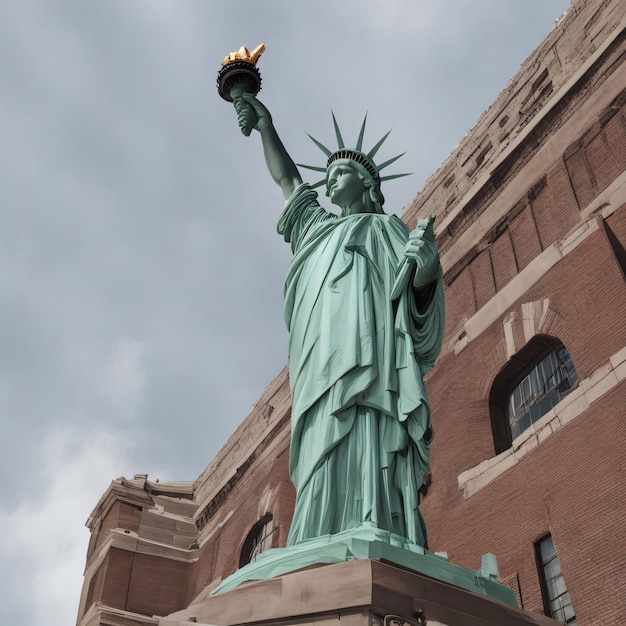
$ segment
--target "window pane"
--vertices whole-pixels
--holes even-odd
[[[242,567],[256,558],[261,553],[271,548],[272,544],[273,522],[272,516],[268,514],[267,516],[255,524],[246,538],[242,547],[239,566]]]
[[[566,605],[563,607],[563,611],[564,619],[570,623],[572,622],[568,621],[575,617],[575,615],[571,601],[570,603]],[[569,595],[568,598],[569,600]]]
[[[524,412],[519,418],[517,425],[519,433],[520,434],[526,430],[530,425],[530,415],[528,412]]]
[[[260,547],[260,552],[263,552],[271,547],[271,535],[273,531],[273,519],[270,519],[264,526],[262,530],[262,535],[261,539],[259,543]]]
[[[529,377],[531,382],[532,392],[533,396],[537,396],[541,393],[543,386],[543,381],[538,368],[535,368],[531,373]]]
[[[534,405],[536,408],[537,417],[534,421],[535,421],[548,412],[557,404],[558,397],[553,389],[549,394],[539,399],[539,401]]]
[[[558,558],[554,558],[544,565],[544,570],[546,578],[550,580],[555,578],[561,574],[561,570],[560,565]]]
[[[544,564],[551,558],[556,555],[556,553],[552,539],[551,534],[544,539],[540,543],[540,549],[542,560]]]
[[[550,609],[551,617],[561,621],[565,620],[563,612],[559,602],[558,601],[550,602]]]
[[[556,599],[563,596],[567,596],[567,589],[564,580],[562,576],[555,577],[557,578],[547,580],[547,591],[549,596]],[[562,600],[563,602],[566,600]]]
[[[511,430],[512,438],[516,438],[533,423],[552,409],[576,386],[578,380],[570,355],[562,345],[545,356],[511,392],[507,404],[507,416]]]
[[[529,408],[529,413],[531,422],[533,423],[539,419],[546,411],[540,411],[540,404],[534,402]]]
[[[551,617],[572,624],[576,624],[573,606],[561,571],[560,562],[555,550],[554,544],[551,535],[548,535],[536,545],[540,562],[540,576],[543,582],[542,591],[546,605]]]
[[[522,382],[522,396],[524,400],[526,400],[531,397],[530,377],[528,375]]]
[[[542,389],[545,384],[546,376],[543,360],[542,362],[537,363],[534,369],[536,370],[539,385]]]

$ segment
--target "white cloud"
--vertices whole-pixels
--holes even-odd
[[[117,413],[121,413],[126,419],[132,419],[136,416],[143,398],[145,387],[145,374],[142,362],[145,350],[144,345],[140,341],[130,338],[123,338],[116,341],[102,380],[102,392],[104,400],[111,402],[115,408]]]
[[[33,493],[24,493],[20,503],[13,508],[0,508],[0,552],[4,566],[3,592],[4,600],[0,608],[3,623],[28,623],[64,626],[75,622],[89,535],[87,529],[77,532],[77,524],[84,523],[109,482],[125,468],[132,449],[122,433],[93,432],[87,433],[76,430],[61,429],[52,433],[41,452],[42,469],[40,475],[32,475]]]

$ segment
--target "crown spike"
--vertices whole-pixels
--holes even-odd
[[[363,150],[364,135],[367,122],[367,112],[365,113],[355,148],[346,148],[340,129],[333,111],[331,111],[336,138],[339,148],[333,152],[312,136],[308,136],[327,157],[326,167],[321,167],[302,164],[296,166],[322,173],[327,173],[332,164],[336,161],[346,159],[350,160],[364,168],[377,188],[381,182],[395,179],[410,175],[409,173],[380,176],[382,170],[393,163],[406,153],[399,154],[380,165],[375,164],[374,157],[389,135],[391,130],[386,133],[367,154]],[[326,182],[326,177],[311,185],[312,189],[323,186]]]
[[[381,183],[382,182],[399,178],[407,176],[412,175],[412,173],[405,173],[401,174],[397,174],[385,176],[380,178]]]
[[[313,184],[310,184],[310,188],[313,189],[320,187],[326,184],[326,180],[325,178]]]
[[[324,173],[327,171],[327,167],[313,166],[299,163],[295,164],[299,167],[305,168],[311,170]]]
[[[385,141],[389,135],[391,131],[390,129],[378,142],[371,150],[367,155],[368,159],[373,159],[373,158]]]
[[[308,135],[308,136],[316,145],[322,152],[324,152],[327,157],[329,157],[332,153],[332,152],[317,140],[309,134]]]
[[[362,151],[362,146],[366,124],[367,118],[367,111],[364,117],[358,138],[356,149],[358,151]]]
[[[335,113],[331,111],[336,136],[339,150],[340,149],[344,149],[346,147],[345,146],[340,130],[334,114]]]
[[[389,165],[393,163],[400,158],[406,154],[406,152],[405,152],[396,156],[377,166],[379,171],[383,170],[385,168]]]

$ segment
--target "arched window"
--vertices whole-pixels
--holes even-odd
[[[511,447],[513,439],[520,435],[556,405],[578,385],[578,378],[570,354],[561,342],[554,338],[546,336],[536,336],[520,352],[513,356],[497,376],[490,393],[490,408],[495,450],[497,454]]]
[[[272,514],[268,514],[255,524],[246,538],[243,544],[240,556],[240,561],[239,566],[240,568],[254,560],[260,553],[272,547],[273,519]]]

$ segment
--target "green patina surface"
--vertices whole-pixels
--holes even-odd
[[[428,551],[401,537],[372,526],[365,526],[333,535],[329,535],[307,540],[295,546],[272,549],[261,554],[251,563],[240,569],[224,581],[213,592],[214,596],[236,587],[246,581],[263,580],[286,574],[316,564],[340,563],[354,558],[363,559],[378,559],[481,595],[490,597],[513,606],[517,606],[516,598],[512,589],[496,582],[493,578],[493,569],[495,562],[493,555],[485,555],[482,560],[489,559],[492,568],[489,573],[482,570],[477,572],[452,564],[444,557]]]
[[[395,161],[397,156],[378,166],[373,160],[386,135],[367,153],[362,150],[365,127],[364,120],[355,148],[347,148],[334,117],[338,149],[333,152],[314,139],[327,158],[324,167],[304,166],[325,173],[323,180],[311,186],[304,181],[277,133],[268,110],[254,95],[239,87],[231,92],[241,128],[246,136],[255,128],[260,134],[267,166],[274,181],[281,187],[286,203],[278,223],[278,231],[290,245],[294,256],[286,278],[284,315],[289,332],[289,370],[292,400],[290,474],[296,488],[295,510],[286,548],[270,550],[223,582],[213,593],[223,592],[246,580],[268,578],[317,563],[331,563],[353,558],[382,558],[476,592],[494,588],[495,597],[503,596],[491,579],[453,565],[427,551],[426,529],[418,507],[418,493],[429,466],[429,449],[433,434],[423,376],[433,365],[440,350],[444,331],[444,311],[442,273],[431,219],[422,220],[411,233],[397,216],[384,214],[381,182],[380,169]],[[323,209],[313,188],[324,184],[331,202],[341,210],[338,215]]]
[[[305,182],[279,138],[267,109],[251,94],[237,92],[235,102],[240,124],[260,131],[268,170],[288,201],[278,223],[278,231],[291,246],[294,256],[286,279],[284,316],[289,332],[289,368],[292,399],[290,474],[296,488],[296,506],[287,544],[291,546],[310,538],[339,533],[366,523],[401,536],[416,545],[427,546],[425,528],[418,506],[418,493],[429,464],[429,448],[432,437],[429,408],[423,378],[439,354],[444,329],[442,272],[434,237],[433,219],[422,220],[411,233],[397,216],[384,214],[379,169],[373,159],[383,140],[367,153],[361,151],[365,126],[364,122],[355,149],[347,148],[335,121],[338,149],[332,152],[316,141],[328,158],[324,181],[330,201],[341,209],[339,216],[324,209],[318,201],[317,192]]]

